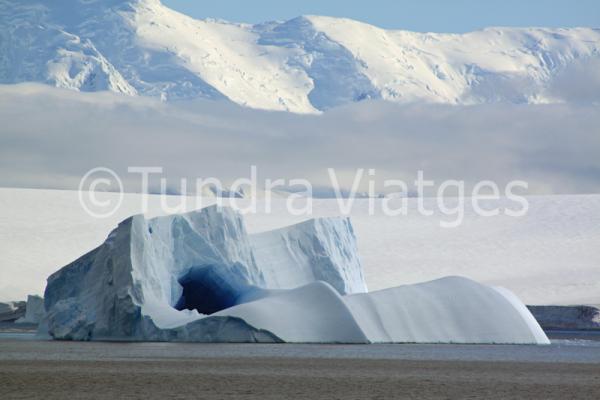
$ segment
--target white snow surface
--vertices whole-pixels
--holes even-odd
[[[368,343],[369,339],[363,332],[353,315],[338,292],[329,285],[323,282],[316,282],[294,289],[271,292],[265,297],[258,300],[236,306],[219,312],[217,316],[232,316],[240,318],[255,327],[259,327],[267,330],[286,342],[307,343]]]
[[[440,222],[453,220],[437,211],[431,216],[421,216],[416,209],[416,199],[410,199],[408,216],[389,217],[379,213],[369,216],[367,200],[356,200],[351,217],[366,282],[370,291],[433,280],[447,276],[463,276],[485,284],[507,288],[526,304],[553,304],[557,305],[600,304],[600,195],[579,195],[575,196],[528,196],[529,210],[525,217],[514,218],[503,215],[492,217],[479,217],[467,206],[463,224],[456,228],[440,228]],[[141,195],[125,194],[122,207],[108,219],[91,218],[80,206],[77,191],[68,191],[0,188],[0,288],[0,301],[25,300],[28,294],[43,295],[47,276],[103,243],[107,234],[122,220],[141,211]],[[259,200],[259,213],[244,215],[247,230],[251,234],[280,228],[307,220],[307,216],[292,216],[286,210],[284,200],[273,200],[273,213],[264,214]],[[336,200],[315,200],[313,217],[339,216]],[[148,217],[162,215],[160,197],[150,196]],[[498,203],[501,207],[516,208],[513,204],[502,198]],[[169,197],[167,203],[174,208],[180,199],[176,197]],[[425,207],[435,210],[433,199],[426,199]],[[115,194],[107,194],[107,198],[116,198]],[[207,206],[215,200],[207,200]]]
[[[360,326],[371,342],[416,343],[530,343],[545,344],[549,343],[545,334],[527,309],[515,295],[505,289],[489,287],[461,277],[448,277],[424,283],[401,286],[365,294],[346,295],[345,301],[352,313],[356,316]]]
[[[491,28],[464,34],[417,33],[399,30],[387,30],[349,19],[315,16],[303,16],[281,22],[270,22],[254,25],[216,20],[197,20],[167,8],[157,0],[0,0],[0,83],[41,82],[60,87],[84,91],[108,90],[129,95],[155,96],[165,100],[194,98],[227,99],[244,106],[261,109],[311,113],[348,103],[371,98],[402,102],[418,101],[457,104],[497,102],[524,103],[558,102],[548,89],[559,74],[575,62],[599,58],[600,30],[588,28]]]
[[[527,309],[513,294],[504,289],[498,290],[461,277],[448,277],[425,283],[402,286],[374,292],[341,296],[327,283],[317,282],[293,290],[277,291],[262,299],[240,305],[221,311],[217,315],[239,317],[253,326],[265,329],[287,342],[338,343],[489,343],[550,344],[548,338]]]

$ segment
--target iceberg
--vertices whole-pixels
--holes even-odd
[[[25,315],[26,306],[26,302],[9,302],[5,303],[0,303],[0,322],[13,322],[21,318]]]
[[[45,313],[44,304],[44,299],[39,296],[35,295],[28,295],[24,316],[15,321],[16,323],[35,324],[39,324],[44,318]]]
[[[120,223],[103,244],[50,276],[45,291],[45,318],[41,328],[55,339],[70,340],[185,341],[198,342],[385,343],[411,342],[460,343],[548,343],[547,337],[525,306],[509,291],[480,284],[465,278],[450,277],[427,283],[404,286],[368,293],[350,219],[341,217],[314,219],[276,230],[249,235],[240,214],[229,208],[213,206],[185,214],[146,219],[143,215],[133,216]]]
[[[577,305],[569,306],[540,305],[536,306],[528,306],[529,310],[543,329],[554,330],[600,330],[600,310],[597,306]]]

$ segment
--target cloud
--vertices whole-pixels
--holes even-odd
[[[436,180],[459,179],[471,184],[480,180],[493,180],[502,185],[513,179],[529,181],[531,193],[581,193],[600,192],[600,114],[597,106],[580,104],[544,105],[488,105],[466,106],[432,105],[401,105],[383,102],[369,101],[331,110],[321,115],[306,115],[250,110],[225,102],[198,101],[166,104],[152,99],[127,97],[108,93],[79,93],[31,84],[0,86],[0,186],[60,188],[76,189],[80,179],[89,169],[99,166],[111,167],[122,176],[130,190],[137,190],[138,175],[127,174],[127,166],[162,166],[170,187],[178,187],[178,178],[218,177],[227,183],[238,177],[248,177],[250,164],[258,166],[259,178],[306,178],[318,186],[329,186],[327,168],[335,168],[344,186],[350,187],[356,168],[375,168],[378,183],[384,179],[401,179],[411,183],[419,170],[424,170],[426,178]]]
[[[571,103],[588,103],[600,105],[600,58],[587,58],[575,60],[571,63],[552,80],[549,89],[549,93],[552,98]]]

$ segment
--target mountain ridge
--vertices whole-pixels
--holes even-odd
[[[561,102],[551,91],[554,80],[573,64],[600,59],[600,30],[591,28],[490,28],[462,34],[418,33],[400,30],[386,30],[352,19],[306,15],[286,21],[272,21],[254,25],[209,19],[197,20],[166,7],[158,0],[73,0],[57,3],[45,0],[2,0],[0,4],[0,23],[7,27],[0,32],[0,83],[40,82],[59,87],[82,91],[108,90],[125,94],[159,97],[165,100],[191,99],[195,98],[226,99],[251,108],[307,113],[316,113],[334,107],[367,99],[380,99],[403,103],[415,102],[461,104],[504,102],[513,103],[542,103]]]

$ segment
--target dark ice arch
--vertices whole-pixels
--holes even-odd
[[[260,292],[260,289],[255,286],[249,284],[247,279],[242,271],[244,271],[242,266],[235,265],[229,267],[209,265],[191,267],[188,272],[178,280],[183,289],[182,295],[174,307],[178,310],[196,310],[202,314],[209,315],[234,306],[243,302],[242,297],[254,292]]]

